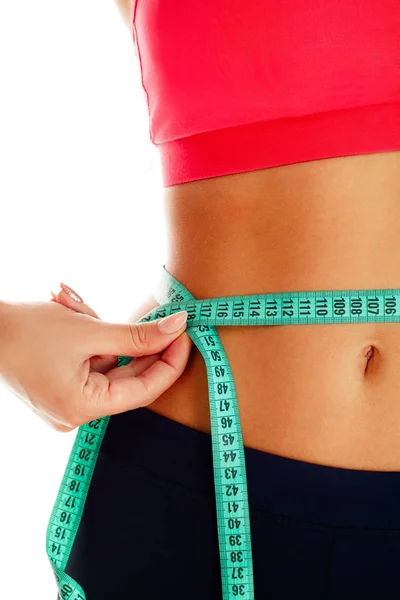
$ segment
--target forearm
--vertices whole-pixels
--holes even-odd
[[[2,369],[4,358],[6,351],[10,338],[10,329],[11,315],[13,312],[13,305],[4,301],[0,301],[0,375]]]

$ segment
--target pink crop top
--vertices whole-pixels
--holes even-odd
[[[329,157],[400,150],[400,0],[218,0],[132,0],[133,35],[141,71],[142,84],[148,106],[150,140],[160,151],[163,187],[190,181]]]

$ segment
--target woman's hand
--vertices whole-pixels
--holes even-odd
[[[190,337],[185,333],[186,323],[173,333],[162,333],[158,326],[160,320],[136,324],[118,324],[102,322],[94,311],[84,303],[77,303],[62,290],[51,302],[15,303],[9,306],[0,362],[0,376],[8,387],[45,421],[58,431],[69,431],[91,420],[148,405],[175,383],[186,367],[192,343]],[[136,357],[130,364],[116,367],[118,355]]]
[[[61,282],[61,289],[56,295],[52,290],[51,293],[52,297],[50,301],[58,303],[79,313],[88,315],[100,320],[100,316],[87,304],[83,300],[76,292]],[[118,358],[117,356],[109,355],[98,355],[90,358],[90,370],[98,372],[103,374],[117,366]],[[155,357],[152,362],[155,362],[161,355],[151,355],[151,357]],[[139,361],[139,359],[132,359],[131,366],[134,363]],[[140,360],[150,359],[150,355],[142,358]],[[110,381],[113,380],[113,375],[108,374]],[[147,360],[147,365],[153,364]],[[75,298],[79,298],[78,302]],[[116,372],[114,376],[118,373]]]

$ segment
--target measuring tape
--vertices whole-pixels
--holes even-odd
[[[164,264],[155,298],[162,305],[150,311],[137,323],[152,321],[183,310],[188,312],[186,331],[202,355],[207,368],[213,464],[223,600],[254,600],[253,565],[244,449],[235,387],[231,368],[215,327],[220,326],[241,326],[379,322],[400,322],[400,289],[308,291],[232,296],[196,300],[185,287],[166,270]],[[47,529],[46,538],[47,551],[57,582],[59,599],[86,600],[83,588],[67,574],[65,570],[82,515],[91,480],[102,442],[110,417],[106,416],[80,426],[69,458]],[[129,363],[132,357],[118,357],[118,367]]]

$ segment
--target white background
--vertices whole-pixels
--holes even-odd
[[[158,151],[150,142],[146,98],[141,86],[139,65],[132,38],[112,0],[2,0],[0,4],[0,299],[11,301],[50,300],[50,289],[58,293],[61,280],[73,287],[104,320],[123,322],[148,295],[154,292],[160,269],[165,262],[165,233]],[[54,431],[5,387],[0,385],[0,522],[1,598],[57,600],[56,584],[46,552],[45,537],[47,525],[77,430],[67,434]]]

